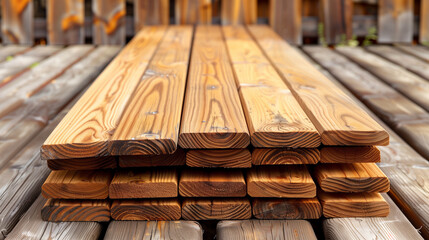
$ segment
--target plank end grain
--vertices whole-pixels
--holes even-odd
[[[212,132],[210,133],[181,133],[179,136],[179,146],[186,149],[217,149],[240,148],[246,148],[250,143],[250,135],[246,132]]]
[[[111,211],[111,215],[113,219],[118,220],[137,220],[135,221],[149,220],[150,221],[155,220],[159,221],[164,220],[179,220],[181,217],[181,206],[178,199],[161,199],[159,200],[153,199],[149,200],[115,200],[112,204]]]
[[[249,168],[252,166],[251,159],[251,155],[249,149],[228,149],[224,150],[189,150],[186,154],[186,165],[190,167],[200,167],[215,168],[219,167],[226,168]]]
[[[48,199],[41,211],[41,216],[44,221],[63,222],[89,221],[106,222],[110,221],[110,204],[108,200],[75,200],[53,199]]]
[[[258,219],[319,219],[322,214],[322,208],[320,203],[317,198],[301,199],[269,199],[257,198],[253,200],[252,205],[253,216]]]
[[[248,199],[236,199],[232,198],[214,199],[198,199],[186,198],[182,204],[182,215],[183,219],[190,220],[210,220],[233,219],[247,219],[251,218],[251,205]]]
[[[48,167],[52,170],[88,170],[109,169],[113,169],[117,168],[117,162],[116,157],[110,156],[108,157],[83,158],[65,159],[51,159],[53,160],[48,159],[47,162]]]
[[[295,149],[287,148],[255,148],[252,153],[252,165],[280,165],[303,164],[317,164],[320,159],[320,153],[319,149],[315,148],[299,148]]]
[[[177,143],[172,139],[155,139],[159,137],[157,134],[153,134],[150,133],[145,136],[148,139],[142,139],[118,140],[112,141],[109,145],[109,151],[111,155],[128,155],[132,156],[141,155],[156,155],[173,154],[177,149]],[[148,136],[152,134],[154,136]]]
[[[119,165],[121,168],[138,167],[145,167],[168,166],[181,166],[185,165],[186,159],[186,152],[182,148],[178,148],[173,154],[151,155],[127,155],[119,156]]]
[[[381,158],[380,150],[374,146],[360,146],[356,147],[322,147],[320,151],[320,163],[355,163],[359,162],[372,163],[380,162]]]

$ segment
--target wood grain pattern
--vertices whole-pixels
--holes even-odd
[[[192,167],[206,167],[213,168],[217,167],[230,168],[249,168],[252,166],[250,150],[246,149],[226,149],[224,150],[189,150],[186,154],[186,165]]]
[[[134,0],[134,28],[135,32],[140,31],[144,26],[151,25],[169,25],[169,0],[156,0],[158,1],[150,0]]]
[[[173,154],[151,155],[127,155],[119,156],[119,166],[123,168],[130,167],[144,167],[167,166],[181,166],[185,165],[186,159],[186,152],[182,148],[178,148]]]
[[[118,167],[117,161],[115,157],[107,156],[109,157],[80,158],[70,159],[51,160],[47,160],[48,167],[52,170],[87,170],[110,169],[114,169]]]
[[[378,37],[377,41],[380,43],[405,42],[412,42],[413,35],[414,1],[410,0],[380,0],[378,8]]]
[[[221,1],[221,24],[224,25],[253,24],[257,23],[257,0],[230,0],[226,1]]]
[[[75,200],[53,199],[48,199],[41,211],[41,216],[44,221],[62,222],[73,221],[83,221],[90,222],[94,221],[101,222],[106,222],[110,221],[110,204],[108,200]]]
[[[19,1],[15,0],[1,0],[2,10],[2,22],[1,26],[2,32],[2,40],[3,44],[19,44],[32,45],[34,42],[34,34],[33,21],[34,9],[32,0],[23,0]]]
[[[182,239],[203,240],[203,230],[201,226],[198,222],[192,221],[111,221],[107,229],[106,234],[104,237],[105,240],[130,239],[142,239],[146,237],[163,239],[165,240]]]
[[[175,24],[211,24],[212,20],[212,4],[211,0],[175,0]]]
[[[291,44],[300,45],[302,44],[302,0],[271,0],[269,3],[269,22],[271,27],[284,39]]]
[[[289,166],[267,166],[255,167],[247,171],[247,193],[252,197],[262,197],[285,198],[314,198],[316,195],[316,186],[305,165],[293,165]]]
[[[395,44],[395,47],[400,50],[407,53],[417,57],[422,60],[426,62],[429,62],[429,50],[427,47],[420,45],[401,44]]]
[[[111,0],[107,1],[101,0],[92,0],[93,26],[93,43],[96,44],[121,45],[125,45],[125,19],[126,11],[125,0]]]
[[[319,149],[315,148],[299,148],[295,149],[283,148],[274,149],[260,148],[255,148],[252,152],[252,165],[278,165],[301,164],[317,164],[320,159],[320,153]]]
[[[380,193],[328,193],[320,191],[318,193],[318,197],[322,205],[323,211],[323,216],[327,218],[338,217],[384,217],[388,216],[389,212],[389,205],[384,199]]]
[[[225,45],[222,39],[222,35],[220,27],[216,26],[199,26],[196,30],[192,51],[192,55],[187,82],[179,139],[179,145],[183,148],[211,149],[244,148],[248,146],[250,142],[250,138],[245,118],[239,97],[233,73],[229,61]]]
[[[397,132],[419,153],[427,159],[429,159],[429,150],[428,146],[429,142],[429,117],[421,120],[408,121],[400,123],[396,129]]]
[[[161,198],[178,197],[178,172],[174,169],[152,169],[143,170],[131,169],[129,170],[122,170],[116,171],[109,187],[109,198],[114,199],[148,198]]]
[[[254,147],[316,147],[320,145],[320,137],[316,129],[292,94],[290,90],[282,80],[268,60],[260,49],[243,27],[223,26],[223,32],[236,78],[239,87],[239,91],[251,136],[251,142]]]
[[[252,203],[252,208],[253,216],[258,219],[319,219],[322,214],[322,208],[317,198],[303,199],[269,199],[255,198]]]
[[[336,44],[349,39],[352,39],[353,25],[353,0],[323,0],[321,1],[323,12],[323,23],[325,39],[326,43],[331,44]]]
[[[251,218],[251,206],[249,200],[247,199],[221,198],[223,199],[187,199],[183,200],[182,207],[182,218],[186,220],[210,220],[233,219],[247,219]]]
[[[387,145],[389,138],[387,132],[364,111],[349,97],[314,67],[303,57],[266,26],[258,26],[255,25],[247,27],[265,52],[284,79],[288,86],[318,130],[321,135],[323,145]]]
[[[220,221],[217,226],[217,239],[222,240],[250,239],[283,240],[291,239],[310,240],[316,240],[317,238],[311,225],[308,221],[302,220],[281,220],[283,221],[275,220],[244,220],[242,221]]]
[[[198,169],[184,169],[181,174],[179,185],[179,194],[184,197],[244,197],[246,194],[246,183],[242,172],[238,170],[226,170],[210,169],[206,170]]]
[[[359,162],[370,163],[380,162],[381,157],[380,156],[380,151],[377,147],[373,146],[361,146],[357,147],[324,147],[320,149],[320,163],[357,163]]]
[[[111,215],[113,219],[118,220],[135,220],[139,221],[146,220],[144,221],[150,220],[150,221],[154,220],[158,221],[165,220],[179,220],[181,217],[181,205],[177,199],[170,199],[156,200],[116,200],[112,203],[111,210]]]
[[[48,0],[46,4],[47,12],[47,22],[48,44],[62,44],[66,45],[71,44],[83,44],[85,39],[84,24],[84,0]]]
[[[139,82],[144,71],[157,47],[165,31],[165,27],[148,27],[141,31],[119,54],[99,76],[70,112],[46,141],[41,150],[42,158],[47,159],[65,159],[104,156],[108,155],[107,149],[109,140],[117,126],[131,94]]]
[[[186,78],[191,45],[193,29],[191,26],[170,26],[166,33],[140,82],[137,86],[123,115],[115,132],[112,137],[109,149],[110,154],[115,155],[149,155],[170,154],[176,151],[179,134],[180,119],[182,111],[183,101],[186,83]]]
[[[48,178],[46,180],[42,187],[42,194],[45,198],[64,199],[104,199],[108,197],[109,191],[109,185],[112,179],[112,173],[106,170],[90,171],[57,170],[59,171],[52,171]]]

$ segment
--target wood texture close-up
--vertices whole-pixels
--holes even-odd
[[[144,26],[153,25],[169,25],[169,0],[155,0],[157,1],[149,0],[134,0],[134,28],[135,32],[140,31]]]
[[[52,170],[88,170],[109,169],[113,169],[117,168],[117,161],[115,157],[111,156],[105,157],[83,158],[66,159],[52,160],[47,160],[48,167]]]
[[[275,31],[284,39],[291,44],[297,45],[301,45],[303,40],[302,39],[302,0],[271,0],[270,3],[269,22],[271,27]]]
[[[41,211],[41,216],[44,221],[63,222],[74,221],[83,222],[106,222],[110,221],[110,205],[109,201],[105,200],[75,200],[53,199],[48,199]]]
[[[320,159],[320,153],[319,149],[315,148],[298,148],[294,149],[282,148],[255,148],[252,152],[252,165],[279,165],[302,164],[317,164]]]
[[[2,40],[3,44],[17,44],[32,45],[34,42],[34,9],[33,0],[1,0],[2,9],[1,7],[2,14],[1,15],[2,19],[1,24],[2,36]]]
[[[227,1],[221,1],[221,23],[224,25],[252,24],[255,24],[257,20],[257,14],[258,0],[229,0]]]
[[[148,221],[175,220],[179,220],[181,217],[181,207],[180,202],[176,199],[150,199],[146,200],[116,200],[112,202],[111,209],[111,217],[116,220],[121,220]]]
[[[258,219],[319,219],[322,214],[322,208],[320,203],[317,198],[299,199],[273,199],[255,198],[252,203],[252,208],[253,216]]]
[[[380,156],[380,151],[377,147],[373,146],[361,146],[357,147],[325,147],[321,148],[320,153],[320,163],[353,163],[364,162],[371,163],[380,162],[381,157]]]
[[[198,199],[188,198],[183,200],[182,207],[182,218],[186,220],[206,220],[229,219],[248,219],[252,217],[251,209],[251,205],[248,199],[230,198],[204,199]]]
[[[217,167],[226,168],[248,168],[252,167],[252,157],[250,151],[247,149],[217,149],[215,150],[191,150],[187,151],[186,156],[186,165],[190,167],[208,167],[213,168]]]
[[[96,44],[123,45],[124,45],[126,40],[125,29],[125,23],[126,7],[125,0],[111,0],[107,1],[101,0],[92,0],[93,26],[93,43]]]
[[[213,9],[211,0],[175,0],[175,24],[212,24],[212,13]]]
[[[178,148],[173,154],[149,155],[125,155],[119,156],[119,165],[121,168],[134,167],[146,167],[169,166],[181,166],[185,165],[186,161],[186,152],[182,148]]]
[[[47,3],[48,44],[61,44],[65,45],[72,44],[83,44],[85,36],[84,35],[84,0],[48,0]]]

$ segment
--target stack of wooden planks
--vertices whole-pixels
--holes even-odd
[[[350,98],[270,29],[266,26],[251,25],[246,27],[239,26],[152,26],[143,28],[99,76],[46,140],[41,149],[41,155],[52,171],[42,187],[42,195],[48,200],[42,210],[42,219],[50,221],[168,220],[248,219],[253,216],[259,219],[316,219],[322,217],[349,217],[388,216],[389,206],[380,194],[389,190],[390,182],[374,162],[380,162],[380,152],[376,146],[389,144],[388,133]]]

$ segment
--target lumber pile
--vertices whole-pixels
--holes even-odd
[[[380,152],[376,146],[389,144],[388,133],[351,99],[318,71],[268,27],[253,25],[248,27],[238,26],[159,26],[144,27],[110,64],[58,125],[41,148],[41,156],[53,170],[42,187],[42,195],[48,200],[42,210],[42,219],[50,221],[169,220],[240,220],[254,217],[260,219],[316,219],[322,217],[349,217],[388,216],[389,206],[379,192],[389,192],[390,182],[375,163],[380,161]]]

